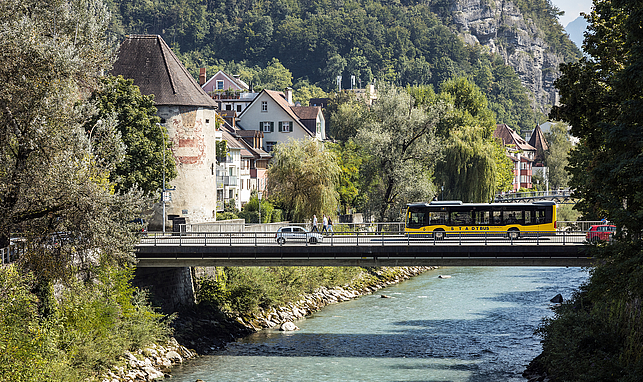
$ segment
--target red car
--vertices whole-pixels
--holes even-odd
[[[613,235],[616,230],[616,226],[610,225],[604,224],[606,225],[593,225],[589,230],[586,235],[586,240],[591,242],[602,241],[610,241]]]

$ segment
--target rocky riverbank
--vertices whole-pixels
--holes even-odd
[[[165,346],[153,345],[146,349],[139,350],[136,354],[128,353],[124,356],[126,363],[126,367],[116,367],[105,375],[100,381],[105,382],[126,382],[159,380],[168,376],[172,366],[177,365],[200,354],[204,355],[221,349],[229,342],[259,330],[278,327],[284,330],[296,330],[296,320],[302,319],[328,305],[350,300],[364,295],[371,294],[389,285],[395,284],[435,268],[436,267],[382,267],[364,272],[359,278],[349,285],[331,288],[322,287],[309,294],[304,295],[300,300],[266,310],[261,309],[256,313],[243,317],[228,317],[217,311],[195,309],[181,312],[174,325],[175,335]]]

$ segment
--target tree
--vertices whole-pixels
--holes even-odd
[[[571,151],[568,168],[571,174],[570,187],[575,190],[574,196],[582,198],[576,205],[586,219],[606,218],[616,225],[617,231],[610,244],[592,246],[590,254],[601,259],[592,267],[590,281],[576,293],[571,301],[556,309],[554,319],[546,321],[540,330],[543,340],[543,353],[539,360],[544,369],[561,380],[605,381],[609,380],[630,381],[637,380],[643,367],[643,336],[641,332],[641,320],[643,243],[641,236],[643,225],[643,192],[641,188],[643,157],[643,126],[641,122],[643,79],[643,52],[640,45],[643,40],[643,6],[641,2],[596,0],[591,14],[585,16],[589,23],[583,46],[586,54],[580,61],[563,65],[561,77],[555,82],[561,96],[561,105],[553,108],[549,118],[563,121],[571,126],[571,134],[580,140]],[[591,343],[601,346],[586,346]]]
[[[99,112],[86,123],[85,128],[93,138],[92,145],[100,143],[101,139],[95,135],[94,129],[112,115],[117,119],[117,127],[122,141],[126,148],[124,157],[110,174],[110,180],[115,186],[117,192],[124,192],[136,186],[146,193],[157,193],[162,187],[163,176],[168,180],[175,178],[177,173],[166,130],[159,122],[153,100],[153,96],[142,95],[138,87],[134,85],[132,80],[119,77],[108,76],[101,79],[101,88],[92,95],[90,101],[96,102]],[[107,150],[103,150],[104,155],[108,155]]]
[[[446,106],[440,102],[420,108],[408,92],[402,89],[391,86],[383,86],[378,89],[378,100],[368,112],[367,122],[360,127],[355,140],[369,155],[361,170],[364,188],[363,192],[368,194],[367,208],[377,221],[398,220],[401,208],[408,202],[432,199],[436,192],[432,179],[432,165],[438,154],[437,140],[434,133],[438,122],[445,112]]]
[[[285,210],[291,215],[294,221],[302,221],[309,218],[314,214],[320,215],[324,214],[331,215],[337,212],[338,198],[336,187],[340,170],[332,153],[324,148],[319,142],[312,139],[292,140],[276,145],[273,152],[273,157],[267,172],[268,194]]]
[[[308,81],[300,81],[292,88],[294,89],[293,96],[293,102],[297,103],[298,102],[303,106],[308,106],[311,98],[325,98],[329,95],[318,86],[309,84]]]
[[[443,156],[436,165],[435,174],[437,183],[444,186],[444,198],[469,202],[489,202],[497,190],[506,187],[506,182],[512,166],[507,166],[507,158],[498,152],[498,143],[494,141],[492,135],[496,125],[493,113],[489,110],[486,98],[477,86],[464,78],[458,78],[442,83],[440,97],[453,106],[445,118],[441,120],[438,126],[438,133],[447,139],[442,149]]]
[[[82,270],[84,277],[90,277],[96,268],[129,261],[135,238],[126,223],[140,213],[145,201],[137,191],[115,194],[109,180],[110,171],[120,159],[118,154],[109,158],[104,157],[107,147],[119,152],[121,145],[112,118],[107,118],[102,126],[96,126],[91,143],[84,128],[86,120],[95,110],[85,99],[97,88],[100,74],[108,65],[111,49],[105,38],[107,15],[101,1],[73,1],[44,3],[37,1],[8,1],[0,3],[0,12],[7,17],[0,20],[0,78],[3,84],[0,94],[0,207],[3,218],[0,224],[0,248],[8,245],[10,232],[19,232],[27,241],[28,251],[20,260],[21,266],[32,271],[39,284],[43,301],[47,300],[47,289],[55,280],[72,281],[77,272]],[[67,239],[62,245],[50,245],[54,232],[64,232]],[[101,136],[100,143],[93,140]]]
[[[570,176],[566,169],[568,162],[568,156],[572,146],[566,125],[562,123],[557,123],[552,125],[551,130],[545,136],[549,146],[549,150],[546,154],[546,164],[549,170],[549,184],[551,188],[567,188]]]
[[[326,110],[327,130],[328,136],[339,141],[346,141],[356,136],[358,130],[365,122],[369,115],[367,106],[362,100],[358,100],[354,92],[338,92],[330,97]]]
[[[595,9],[589,16],[589,33],[583,45],[588,56],[575,63],[562,65],[562,77],[555,83],[561,92],[561,106],[553,108],[550,118],[563,121],[572,126],[571,134],[581,140],[570,153],[569,166],[572,177],[570,185],[582,199],[577,206],[589,218],[607,218],[632,233],[639,232],[643,229],[643,190],[640,186],[643,180],[641,169],[643,146],[640,137],[643,133],[640,117],[643,103],[640,97],[643,74],[639,69],[643,62],[643,52],[638,48],[642,39],[639,27],[641,20],[639,12],[643,9],[640,4],[618,1],[613,3],[600,1],[595,5]]]
[[[350,139],[348,141],[337,143],[327,143],[326,145],[330,151],[334,153],[337,159],[340,170],[339,181],[337,185],[337,190],[342,213],[349,213],[350,210],[358,206],[365,196],[360,193],[360,182],[359,171],[362,163],[366,156],[361,148],[355,144],[354,140]]]
[[[278,59],[273,58],[267,66],[257,74],[258,86],[264,89],[283,91],[285,89],[292,86],[292,74],[288,69],[284,67]]]

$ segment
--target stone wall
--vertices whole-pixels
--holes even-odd
[[[171,313],[186,307],[192,307],[195,303],[195,297],[191,269],[186,267],[181,268],[137,268],[132,282],[133,286],[148,290],[151,294],[150,298],[154,306],[159,306],[164,313]]]

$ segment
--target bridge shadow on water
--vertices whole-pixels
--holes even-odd
[[[339,357],[383,359],[380,366],[391,369],[393,376],[407,369],[415,375],[425,372],[429,379],[411,380],[418,382],[433,382],[430,375],[443,371],[468,374],[466,382],[509,381],[520,380],[520,376],[529,361],[540,353],[539,340],[532,334],[546,312],[550,302],[546,300],[538,307],[533,306],[534,292],[540,295],[552,293],[548,289],[544,291],[516,292],[499,294],[493,297],[482,298],[480,302],[508,303],[508,306],[468,315],[462,319],[417,319],[389,322],[373,330],[374,334],[342,333],[341,321],[337,320],[338,333],[307,333],[306,325],[302,323],[303,330],[295,332],[262,331],[229,346],[225,353],[229,356],[280,357]],[[392,379],[392,381],[402,381],[406,379]]]

